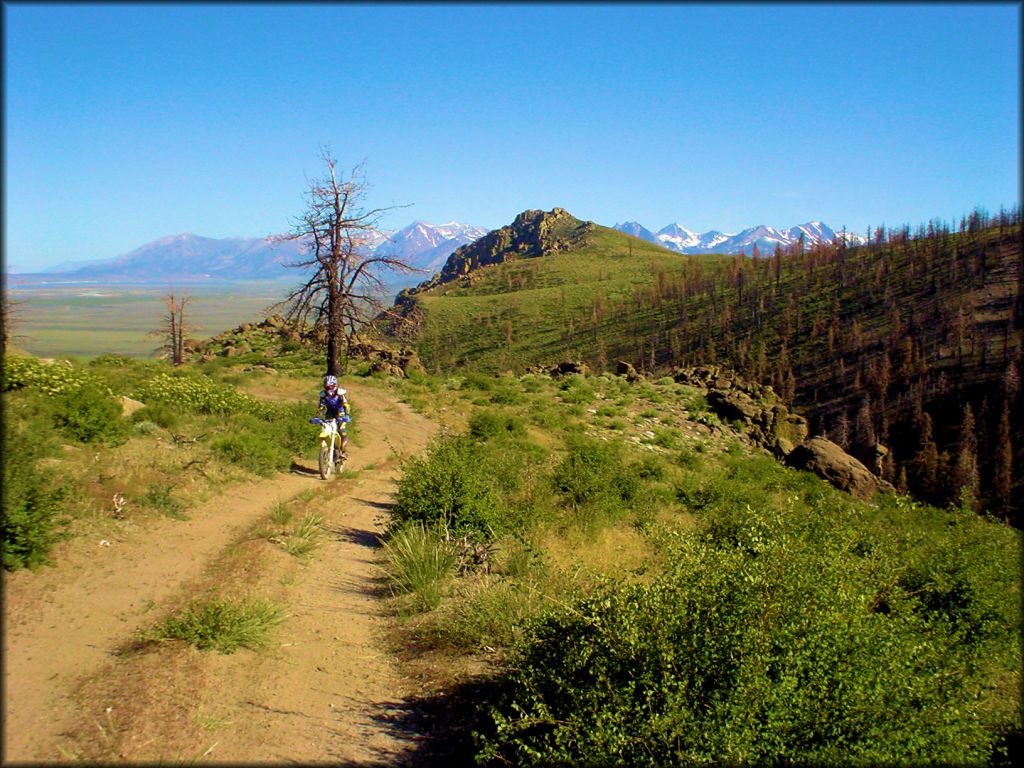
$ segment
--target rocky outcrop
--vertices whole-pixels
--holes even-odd
[[[255,351],[272,356],[276,355],[283,342],[299,343],[308,336],[308,329],[304,329],[300,324],[286,320],[280,315],[274,314],[259,322],[244,322],[235,328],[204,340],[187,339],[184,346],[186,354],[194,359],[210,359],[220,356],[239,356]]]
[[[350,358],[356,360],[366,360],[370,362],[370,373],[382,373],[387,376],[398,378],[405,378],[411,373],[425,373],[425,370],[415,350],[410,347],[403,347],[397,350],[391,348],[384,345],[357,339],[353,343],[349,350]]]
[[[752,442],[765,448],[779,458],[783,458],[807,438],[809,431],[806,419],[798,414],[790,412],[771,387],[748,381],[721,367],[708,365],[676,369],[673,377],[677,382],[706,389],[708,406],[723,421],[740,423],[742,432]]]
[[[616,368],[616,375],[624,376],[628,382],[633,383],[637,382],[643,379],[643,376],[636,369],[634,365],[626,361],[618,361]]]
[[[571,375],[578,375],[587,376],[591,374],[591,370],[587,364],[581,361],[565,361],[552,366],[534,366],[527,370],[528,372],[535,375],[546,375],[552,378],[559,378]]]
[[[794,468],[811,472],[824,479],[838,489],[861,499],[869,500],[877,493],[895,490],[891,484],[873,474],[864,464],[844,451],[840,446],[823,437],[812,437],[794,449],[785,459],[785,464]]]
[[[586,245],[587,235],[595,229],[594,223],[581,221],[562,208],[556,207],[550,211],[528,210],[518,215],[512,224],[490,232],[472,243],[460,247],[449,256],[440,273],[414,287],[405,289],[398,294],[390,311],[379,315],[374,324],[387,335],[407,340],[416,338],[423,324],[424,312],[419,303],[418,294],[442,285],[459,281],[465,286],[471,286],[476,278],[475,271],[483,267],[529,258],[536,258],[552,253],[573,251]]]
[[[512,224],[490,232],[472,243],[462,246],[449,256],[439,275],[408,291],[412,294],[460,279],[472,280],[471,272],[481,267],[527,258],[535,258],[551,253],[575,250],[585,244],[586,235],[594,229],[594,223],[580,221],[564,209],[556,207],[549,212],[529,209],[518,215]]]

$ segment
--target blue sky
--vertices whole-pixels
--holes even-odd
[[[328,145],[344,170],[365,160],[372,207],[399,205],[382,223],[394,229],[416,220],[502,227],[524,209],[561,207],[605,226],[635,219],[654,231],[674,222],[695,231],[717,229],[732,233],[757,224],[786,227],[812,220],[862,233],[870,226],[952,221],[979,205],[993,211],[1020,203],[1020,4],[481,4],[45,4],[4,2],[4,236],[8,270],[34,269],[65,261],[112,258],[160,237],[186,232],[212,237],[261,236],[286,230],[302,211],[308,179],[321,175],[320,149]]]

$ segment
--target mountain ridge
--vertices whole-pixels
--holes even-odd
[[[300,243],[273,236],[212,238],[189,232],[164,236],[124,254],[110,258],[84,261],[69,261],[38,271],[7,272],[12,284],[46,284],[66,282],[148,283],[182,282],[189,283],[297,279],[297,273],[285,266],[302,258]],[[770,256],[777,244],[784,248],[791,247],[803,233],[806,243],[830,242],[838,235],[826,225],[814,220],[783,231],[759,224],[732,235],[715,230],[697,234],[673,222],[655,233],[636,222],[617,224],[613,229],[635,236],[674,252],[690,255],[752,253],[755,243],[761,255]],[[370,241],[371,249],[382,255],[396,256],[416,268],[421,276],[442,272],[452,253],[493,233],[482,227],[452,221],[439,225],[417,220],[399,230],[382,234]],[[849,236],[855,243],[863,241],[863,237]],[[411,282],[406,279],[400,286],[405,287]]]
[[[786,249],[797,245],[802,234],[806,245],[833,243],[838,237],[850,245],[860,245],[866,242],[866,237],[843,231],[838,232],[816,219],[782,230],[762,224],[746,228],[735,235],[712,229],[703,233],[694,232],[674,222],[655,232],[635,221],[616,224],[611,228],[686,255],[705,255],[713,253],[753,255],[755,245],[761,256],[771,256],[776,246]]]

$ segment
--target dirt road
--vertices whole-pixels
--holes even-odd
[[[360,420],[360,445],[351,451],[355,478],[338,478],[325,487],[312,466],[298,463],[291,473],[233,488],[189,512],[189,520],[155,519],[126,528],[120,537],[103,544],[86,536],[63,544],[56,553],[58,566],[35,572],[16,572],[5,577],[4,718],[4,761],[63,762],[72,759],[151,761],[346,763],[364,765],[396,765],[417,737],[394,726],[407,686],[384,649],[377,536],[398,467],[391,450],[405,456],[422,450],[433,431],[432,423],[377,389],[362,391],[352,388],[353,401],[366,397]],[[173,643],[129,652],[125,650],[160,614],[222,579],[288,606],[271,648],[225,655]],[[277,504],[311,488],[324,494],[316,500],[326,534],[312,557],[302,562],[251,531]]]

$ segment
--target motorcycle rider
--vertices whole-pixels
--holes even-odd
[[[350,408],[345,389],[339,389],[336,376],[328,374],[323,379],[324,388],[320,393],[317,414],[325,411],[324,419],[329,420],[337,420],[341,415],[350,416]],[[348,441],[345,421],[337,421],[338,431],[341,437],[341,460],[347,459],[347,445]]]

